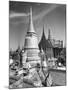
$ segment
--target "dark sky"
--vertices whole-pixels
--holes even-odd
[[[9,44],[10,48],[12,48],[14,51],[18,46],[19,44],[22,48],[23,47],[26,33],[28,29],[29,18],[28,14],[29,16],[29,11],[30,7],[32,7],[33,13],[33,21],[35,30],[38,36],[38,42],[40,41],[43,29],[43,25],[44,27],[44,29],[46,38],[48,38],[48,29],[50,29],[51,34],[51,38],[53,38],[59,40],[63,40],[63,41],[65,45],[66,40],[65,42],[65,31],[66,23],[65,25],[66,19],[66,5],[60,4],[55,4],[39,3],[34,3],[22,2],[18,2],[10,1],[9,4],[9,36],[10,40]]]

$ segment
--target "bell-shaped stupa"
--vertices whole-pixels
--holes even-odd
[[[25,40],[24,50],[25,49],[30,49],[28,48],[33,49],[35,49],[33,48],[38,49],[38,42],[36,33],[34,29],[32,16],[32,8],[30,8],[29,23],[29,24],[26,37]]]
[[[31,63],[34,62],[32,63],[36,62],[34,63],[40,62],[39,52],[38,43],[37,35],[34,29],[32,15],[32,8],[30,8],[29,22],[29,24],[26,36],[25,38],[24,51],[27,52],[27,61],[26,59],[27,62],[31,61]]]

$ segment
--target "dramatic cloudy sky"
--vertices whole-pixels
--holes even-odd
[[[11,47],[14,51],[18,46],[19,44],[22,48],[23,47],[26,33],[28,29],[29,17],[29,10],[31,5],[33,12],[33,21],[35,30],[38,36],[38,42],[40,41],[43,29],[43,25],[44,27],[44,29],[46,38],[48,38],[48,29],[50,29],[51,33],[51,38],[53,38],[59,40],[63,40],[63,41],[65,45],[66,40],[65,42],[65,33],[66,29],[65,31],[66,27],[65,29],[66,25],[66,5],[54,4],[49,4],[43,3],[45,4],[41,3],[43,4],[39,3],[35,3],[19,2],[14,2],[10,1],[9,4],[9,39],[10,37],[9,41],[10,39],[9,43],[10,49]]]

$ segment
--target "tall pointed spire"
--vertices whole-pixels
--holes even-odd
[[[32,7],[30,7],[30,11],[29,20],[29,27],[27,32],[34,32],[35,33],[34,27],[33,24],[32,12]]]
[[[52,40],[51,39],[50,28],[48,31],[48,40]]]
[[[46,40],[46,38],[44,30],[44,26],[43,25],[43,29],[42,38],[44,40]]]
[[[44,27],[43,25],[43,32],[42,36],[44,36],[45,38]]]
[[[37,35],[34,29],[32,17],[32,8],[30,8],[29,23],[29,27],[27,31],[27,35],[26,35],[24,48],[26,49],[29,48],[34,48],[38,49],[38,44]]]

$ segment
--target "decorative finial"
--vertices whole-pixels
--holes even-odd
[[[29,20],[29,25],[28,32],[34,32],[35,33],[34,27],[33,24],[32,12],[32,7],[30,7],[30,11]]]

